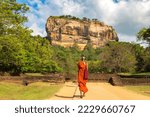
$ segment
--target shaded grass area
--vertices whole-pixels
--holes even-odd
[[[131,90],[138,93],[143,95],[150,96],[150,86],[124,86],[129,90]]]
[[[28,86],[24,86],[19,84],[4,82],[0,82],[0,99],[3,100],[32,100],[47,99],[55,94],[62,86],[63,85],[50,85],[50,83],[41,82],[37,82],[29,84]]]

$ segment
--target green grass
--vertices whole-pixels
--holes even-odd
[[[39,73],[25,73],[25,75],[30,76],[45,76],[43,74]]]
[[[126,86],[126,88],[133,91],[143,95],[150,96],[150,86]]]
[[[118,75],[125,76],[150,76],[150,72],[146,72],[142,73],[118,73]]]
[[[60,89],[62,85],[50,85],[49,83],[41,82],[32,83],[27,86],[24,86],[19,84],[4,82],[0,82],[0,99],[3,100],[34,100],[47,99],[52,96]]]

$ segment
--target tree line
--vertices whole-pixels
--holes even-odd
[[[86,60],[88,61],[89,65],[89,72],[93,73],[98,72],[150,72],[150,28],[144,28],[139,31],[137,35],[137,39],[146,41],[149,45],[148,47],[144,48],[138,44],[136,44],[125,42],[111,42],[107,43],[104,47],[94,49],[90,43],[88,43],[83,51],[80,50],[77,44],[74,44],[74,46],[69,48],[65,48],[60,46],[51,46],[49,40],[40,36],[31,36],[32,30],[24,26],[24,23],[27,22],[27,17],[25,17],[25,13],[30,9],[24,4],[20,4],[13,0],[3,0],[0,4],[0,72],[2,73],[7,72],[11,74],[17,74],[29,72],[54,73],[64,73],[69,75],[77,73],[77,63],[80,59],[81,54],[82,55],[86,56]]]

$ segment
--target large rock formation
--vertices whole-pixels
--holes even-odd
[[[109,41],[118,41],[118,37],[115,31],[112,26],[109,26],[103,23],[104,22],[97,21],[97,19],[92,19],[92,20],[85,18],[82,19],[82,20],[78,18],[70,16],[50,16],[47,21],[46,26],[47,35],[49,39],[51,39],[52,44],[55,45],[61,45],[65,47],[69,47],[75,44],[76,43],[82,49],[85,47],[88,42],[90,42],[91,43],[93,47],[100,47],[104,45]]]

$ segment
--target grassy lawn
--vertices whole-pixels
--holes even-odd
[[[150,86],[126,86],[127,89],[131,90],[144,95],[149,96],[150,96]]]
[[[3,100],[34,100],[43,99],[47,99],[59,90],[62,86],[63,85],[51,85],[48,83],[42,82],[38,82],[32,83],[27,86],[24,86],[19,84],[4,82],[0,82],[0,99]]]

